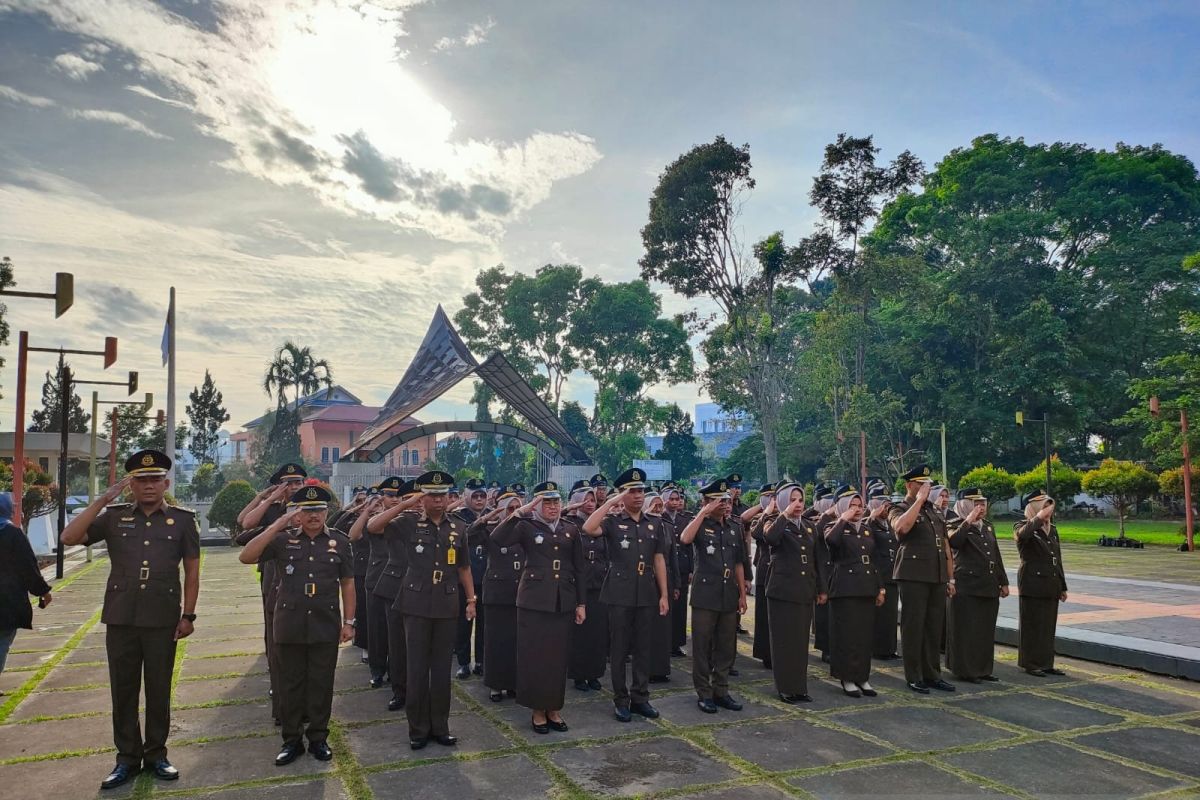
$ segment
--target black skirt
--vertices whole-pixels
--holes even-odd
[[[355,628],[355,632],[353,646],[363,649],[368,649],[368,637],[369,627],[367,623],[367,594],[365,576],[355,575],[354,580],[356,599],[356,614],[359,621]]]
[[[517,681],[517,610],[515,605],[489,605],[484,616],[484,684],[494,691],[515,690]]]
[[[562,709],[565,701],[565,687],[570,636],[574,621],[574,610],[562,612],[546,612],[517,608],[517,703],[533,710],[556,711]]]
[[[1058,597],[1031,597],[1021,594],[1019,598],[1019,641],[1018,664],[1023,669],[1045,669],[1054,667],[1055,639],[1059,602]]]
[[[830,607],[830,672],[833,677],[850,683],[861,684],[869,679],[871,667],[871,653],[874,625],[875,599],[871,597],[854,597],[831,598],[827,603]]]
[[[756,596],[756,616],[758,608],[769,609],[771,658],[776,689],[781,695],[808,694],[809,630],[812,622],[814,606],[812,602],[796,603]]]
[[[814,647],[823,654],[828,653],[830,648],[830,604],[814,606]]]
[[[980,678],[992,674],[994,666],[995,628],[999,605],[999,598],[957,594],[948,600],[947,667],[959,678]]]
[[[608,605],[599,601],[599,590],[589,590],[586,606],[586,618],[583,625],[574,626],[571,635],[569,677],[573,680],[599,679],[605,674],[609,648],[609,623]]]
[[[769,568],[767,564],[762,564],[759,569],[754,589],[754,600],[755,598],[752,657],[768,662],[772,662],[771,629],[769,618],[769,604],[766,595],[766,587],[769,576]]]
[[[876,608],[873,641],[873,654],[880,658],[887,657],[898,653],[899,592],[897,586],[893,584],[888,586],[884,604]]]
[[[671,653],[673,633],[673,617],[671,612],[664,616],[658,615],[656,609],[651,631],[651,648],[648,663],[648,675],[653,677],[668,676],[671,671]]]

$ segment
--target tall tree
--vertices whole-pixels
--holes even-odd
[[[703,460],[693,432],[692,418],[675,403],[667,407],[664,419],[664,437],[660,449],[654,453],[654,458],[670,460],[672,464],[673,479],[681,481],[700,476],[703,466]]]
[[[0,261],[0,291],[16,285],[14,274],[14,266],[9,256],[4,256]],[[9,341],[10,328],[6,319],[7,307],[0,302],[0,346],[7,345]],[[0,356],[0,369],[4,367],[5,362],[4,358]]]
[[[565,381],[578,364],[576,351],[569,339],[572,316],[588,290],[599,282],[595,279],[583,279],[579,266],[546,264],[532,276],[521,273],[508,273],[502,265],[481,272],[476,279],[477,290],[464,297],[464,307],[454,316],[455,324],[468,345],[479,353],[499,349],[556,411]]]
[[[31,415],[31,423],[27,429],[31,432],[61,432],[61,398],[62,391],[61,378],[63,369],[68,367],[61,353],[55,372],[47,372],[42,390],[42,408],[33,411]],[[72,384],[69,400],[68,417],[68,431],[74,433],[88,433],[91,415],[84,411],[81,399]]]
[[[278,349],[269,365],[263,381],[263,390],[277,401],[274,416],[259,458],[264,468],[271,464],[298,459],[300,455],[299,426],[301,419],[300,399],[316,392],[323,386],[329,391],[333,385],[331,368],[327,360],[316,358],[309,346],[300,346],[289,340]],[[289,391],[294,396],[289,399]]]
[[[137,443],[139,449],[156,449],[165,452],[166,446],[166,425],[155,420],[148,427]],[[189,428],[185,423],[176,427],[175,436],[175,449],[180,452],[185,448],[189,434]]]
[[[200,463],[216,463],[219,443],[219,431],[222,425],[231,418],[223,403],[223,395],[217,388],[207,368],[202,386],[195,386],[189,395],[189,403],[185,408],[191,424],[191,438],[187,448]]]
[[[132,403],[115,405],[105,417],[103,428],[106,438],[113,441],[112,422],[112,411],[116,411],[117,421],[117,433],[115,442],[117,453],[118,464],[122,464],[128,456],[142,448],[147,438],[150,420],[143,405]]]

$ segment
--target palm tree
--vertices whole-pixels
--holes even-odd
[[[276,353],[268,368],[263,384],[264,391],[270,396],[275,396],[278,410],[286,410],[288,403],[287,391],[295,388],[295,400],[298,407],[301,398],[316,391],[323,385],[330,392],[333,386],[331,370],[328,362],[324,359],[315,359],[309,346],[300,347],[288,339]]]

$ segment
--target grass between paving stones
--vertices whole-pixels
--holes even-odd
[[[101,611],[97,610],[76,632],[65,644],[48,659],[13,693],[7,696],[4,702],[0,707],[0,723],[4,723],[20,703],[42,682],[52,669],[60,663],[79,643],[90,630],[100,621]]]

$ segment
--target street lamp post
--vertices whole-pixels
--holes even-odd
[[[1026,418],[1023,411],[1017,411],[1015,415],[1017,427],[1022,427],[1027,422],[1038,423],[1042,423],[1044,428],[1044,454],[1046,470],[1046,484],[1045,491],[1052,494],[1051,479],[1052,475],[1051,464],[1049,426],[1049,414],[1046,412],[1043,419],[1038,419]]]
[[[105,370],[117,359],[117,338],[106,337],[104,351],[90,351],[61,348],[43,348],[27,347],[27,337],[22,337],[22,344],[28,352],[45,352],[58,353],[60,357],[60,449],[58,471],[59,487],[58,510],[58,539],[56,547],[56,578],[63,578],[64,552],[61,539],[66,523],[67,469],[69,429],[70,399],[73,393],[72,384],[73,376],[65,361],[65,354],[103,356]],[[14,463],[19,455],[23,463],[24,442],[23,431],[24,424],[23,413],[19,413],[14,439],[19,441],[19,446],[14,442]],[[136,388],[137,373],[130,372],[130,382]],[[17,486],[16,476],[19,470],[14,470],[14,490]],[[24,392],[24,385],[20,385],[17,390],[21,396]]]
[[[1179,405],[1181,431],[1182,471],[1183,488],[1184,492],[1186,545],[1188,551],[1194,551],[1194,515],[1192,503],[1191,468],[1190,450],[1188,442],[1188,427],[1187,408]],[[1159,415],[1161,410],[1158,396],[1153,396],[1149,398],[1150,412],[1156,419]]]

